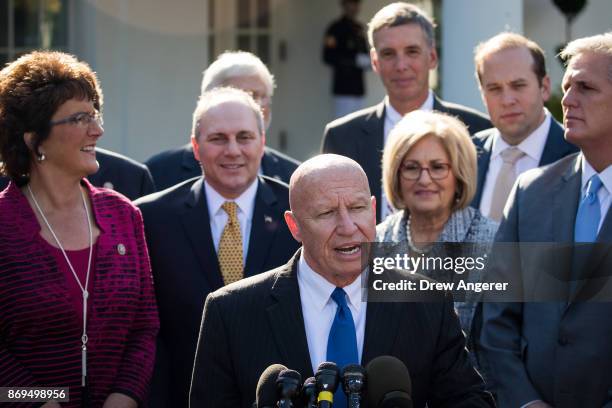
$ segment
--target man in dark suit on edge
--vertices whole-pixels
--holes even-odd
[[[283,220],[284,211],[288,208],[288,189],[286,184],[263,176],[258,176],[258,170],[265,144],[263,117],[260,108],[248,93],[234,88],[218,88],[205,94],[200,100],[194,113],[192,140],[195,155],[201,164],[205,175],[191,179],[163,191],[148,196],[136,202],[142,212],[154,279],[160,319],[160,328],[157,358],[150,398],[152,405],[167,407],[186,407],[200,321],[206,296],[223,285],[284,264],[298,247]]]
[[[612,281],[610,277],[612,269],[612,213],[610,209],[612,186],[612,32],[571,41],[560,55],[569,63],[562,83],[565,138],[580,148],[580,153],[568,156],[548,166],[531,170],[520,176],[509,196],[495,241],[529,243],[518,247],[511,262],[506,262],[488,270],[487,274],[519,286],[528,297],[533,293],[549,294],[553,288],[563,297],[553,298],[535,297],[533,302],[483,302],[483,323],[480,345],[490,368],[488,372],[500,407],[559,408],[582,407],[612,407]],[[534,252],[531,248],[542,242],[550,242],[572,248],[570,260],[558,259],[546,263],[550,255],[547,251]],[[559,269],[569,268],[569,274],[559,274]],[[537,267],[547,263],[551,268]],[[568,276],[565,282],[558,276]]]
[[[534,42],[521,35],[513,33],[501,33],[480,44],[477,48],[475,54],[476,75],[483,101],[495,127],[478,133],[472,138],[478,149],[478,175],[477,192],[471,204],[485,215],[499,222],[503,208],[516,177],[527,170],[554,162],[561,158],[578,151],[575,146],[565,141],[562,128],[544,106],[550,95],[550,80],[546,72],[544,51]]]
[[[368,177],[370,188],[378,203],[377,211],[378,221],[382,220],[394,210],[384,195],[381,185],[382,173],[381,166],[382,152],[389,132],[402,116],[414,110],[435,110],[456,116],[466,124],[472,134],[491,127],[489,120],[482,114],[472,109],[440,100],[429,88],[429,71],[437,66],[438,59],[435,46],[434,31],[434,23],[422,10],[411,4],[399,2],[386,6],[376,13],[368,25],[368,38],[370,45],[370,55],[373,69],[381,79],[387,94],[383,102],[375,106],[353,113],[329,123],[325,128],[322,144],[322,152],[339,154],[352,158],[362,166]]]
[[[205,304],[190,393],[190,407],[252,407],[259,376],[266,367],[274,363],[280,363],[300,372],[304,379],[310,376],[322,361],[332,361],[343,367],[350,362],[365,365],[376,356],[389,355],[397,357],[407,366],[412,378],[412,399],[415,407],[492,407],[493,402],[480,377],[470,363],[451,296],[446,292],[435,293],[433,302],[363,302],[361,280],[362,243],[375,240],[375,198],[371,196],[366,174],[354,160],[338,155],[319,155],[303,163],[292,176],[290,183],[290,211],[285,212],[285,219],[293,236],[302,243],[302,247],[286,265],[225,287],[209,295]],[[406,279],[417,279],[416,275],[406,275]]]

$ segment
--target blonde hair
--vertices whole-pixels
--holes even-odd
[[[401,192],[399,171],[404,158],[413,147],[421,140],[428,137],[433,137],[440,141],[449,156],[452,174],[457,179],[457,198],[453,203],[451,210],[465,209],[470,203],[476,191],[477,177],[477,168],[476,149],[471,140],[466,126],[459,120],[449,115],[440,112],[414,111],[403,117],[390,132],[388,141],[384,150],[382,162],[384,191],[387,198],[395,208],[402,209],[406,208]]]

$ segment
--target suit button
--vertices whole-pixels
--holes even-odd
[[[569,342],[567,338],[562,336],[563,337],[559,337],[558,341],[559,345],[564,346],[566,346]]]

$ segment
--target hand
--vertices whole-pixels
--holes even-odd
[[[124,394],[118,393],[111,393],[107,398],[104,403],[103,408],[137,408],[138,406],[137,402],[133,399]]]
[[[41,408],[61,408],[61,406],[58,402],[54,401],[49,401],[42,405]]]

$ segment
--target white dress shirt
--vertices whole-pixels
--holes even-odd
[[[388,138],[390,132],[400,120],[403,116],[391,106],[388,96],[386,96],[384,101],[385,107],[384,132],[384,142],[383,146],[386,146]],[[395,212],[395,210],[387,199],[384,191],[384,187],[381,183],[381,220],[383,220],[389,215]],[[430,111],[433,110],[434,102],[434,97],[433,92],[429,90],[428,96],[423,104],[418,110]]]
[[[337,303],[330,297],[336,287],[311,268],[305,260],[304,256],[300,256],[297,275],[303,316],[306,336],[313,372],[315,372],[320,363],[327,361],[327,345],[329,333],[334,320],[337,309]],[[355,324],[359,361],[361,361],[364,341],[367,302],[362,302],[361,278],[358,278],[351,284],[343,288],[347,295],[347,302]]]
[[[236,199],[226,199],[215,190],[204,180],[204,186],[208,208],[210,225],[215,251],[218,252],[219,244],[221,236],[229,217],[222,206],[226,201],[233,201],[238,205],[237,217],[240,225],[243,247],[243,263],[246,263],[251,228],[254,208],[255,198],[258,186],[258,178]]]
[[[545,108],[545,118],[538,128],[536,129],[516,147],[526,154],[515,163],[516,177],[528,170],[538,167],[545,147],[552,120],[551,114]],[[483,215],[489,216],[493,199],[493,194],[496,182],[503,163],[501,152],[510,146],[502,137],[499,131],[495,130],[488,170],[486,175],[481,198],[480,206],[480,210]]]
[[[600,206],[601,216],[597,231],[599,232],[602,226],[611,204],[612,198],[611,191],[612,193],[612,164],[600,173],[597,173],[594,168],[590,165],[586,159],[582,155],[581,166],[582,173],[581,184],[581,200],[586,193],[587,183],[593,175],[598,174],[603,184],[597,193]]]

